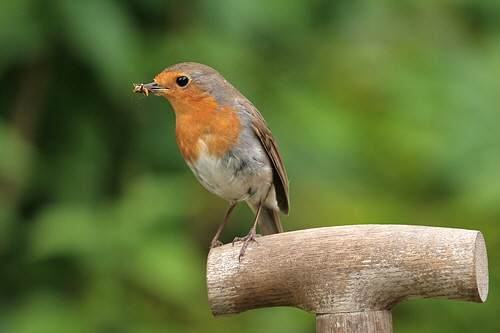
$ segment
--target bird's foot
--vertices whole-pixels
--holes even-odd
[[[211,244],[210,247],[210,249],[221,246],[224,244],[217,239],[214,239]]]
[[[258,245],[256,238],[261,236],[261,235],[256,233],[256,230],[252,228],[247,236],[240,238],[242,237],[237,237],[232,241],[233,247],[235,242],[239,241],[243,241],[244,242],[237,260],[241,261],[241,259],[244,255],[247,248],[250,242],[255,241]]]

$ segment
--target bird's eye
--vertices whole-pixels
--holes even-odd
[[[176,79],[176,83],[179,87],[183,87],[187,85],[189,81],[189,78],[186,76],[181,76]]]

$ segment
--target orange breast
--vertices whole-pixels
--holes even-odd
[[[214,98],[207,93],[202,93],[195,87],[190,87],[199,91],[191,91],[184,96],[175,95],[175,98],[168,98],[173,107],[176,114],[176,137],[180,151],[187,162],[196,162],[204,145],[199,141],[203,141],[207,149],[208,154],[220,158],[225,154],[229,152],[230,148],[235,147],[240,133],[243,129],[241,122],[237,114],[237,110],[229,107],[220,107]]]

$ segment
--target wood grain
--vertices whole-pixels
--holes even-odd
[[[375,333],[389,333],[393,332],[392,327],[392,315],[390,310],[382,310],[378,311],[367,311],[346,313],[330,314],[317,314],[316,329],[317,333],[335,332],[342,333],[346,332]]]
[[[354,225],[303,230],[260,237],[250,244],[240,263],[238,259],[241,243],[237,242],[234,247],[230,244],[212,249],[209,253],[207,267],[207,287],[211,310],[216,317],[224,317],[252,309],[276,306],[291,306],[316,314],[333,314],[350,313],[365,316],[390,309],[402,301],[419,298],[432,298],[480,302],[485,302],[488,291],[488,270],[486,250],[483,235],[478,231],[444,228],[403,225]],[[341,317],[318,317],[318,326],[321,319],[326,326],[329,319]]]

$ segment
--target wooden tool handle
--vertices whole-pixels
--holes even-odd
[[[238,260],[241,243],[236,243],[234,247],[230,244],[212,249],[209,254],[207,266],[207,283],[209,300],[212,312],[217,317],[229,316],[251,309],[276,306],[291,306],[316,314],[357,313],[367,311],[389,310],[402,301],[419,298],[432,298],[480,302],[485,302],[488,291],[488,270],[486,249],[483,236],[479,231],[445,228],[403,225],[353,225],[303,230],[260,237],[249,245],[243,258]]]

